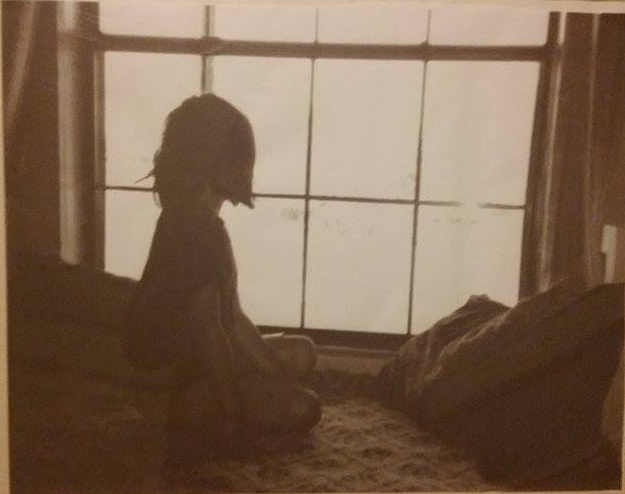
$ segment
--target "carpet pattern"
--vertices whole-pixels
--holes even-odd
[[[202,491],[233,492],[397,492],[420,491],[482,491],[496,488],[481,480],[473,465],[458,452],[441,444],[439,440],[415,427],[403,414],[388,409],[375,400],[374,380],[369,376],[327,371],[316,373],[309,378],[307,384],[319,393],[324,404],[323,416],[319,425],[306,437],[272,440],[259,444],[263,453],[246,460],[221,461],[196,468],[168,481],[170,492],[187,493]]]
[[[403,414],[388,409],[375,399],[373,377],[331,371],[315,372],[305,383],[319,392],[323,402],[323,416],[320,424],[304,437],[261,441],[258,445],[261,453],[245,459],[215,461],[174,475],[164,475],[166,413],[168,398],[166,380],[152,382],[126,368],[117,343],[108,335],[65,323],[52,323],[29,320],[13,333],[10,362],[11,462],[11,487],[14,494],[95,492],[110,493],[297,492],[487,491],[498,488],[481,480],[473,464],[461,454],[415,426]],[[44,345],[39,344],[42,333],[50,336]]]
[[[341,404],[326,406],[322,423],[299,448],[291,451],[277,450],[260,459],[245,461],[223,462],[198,468],[171,486],[173,492],[195,492],[209,490],[235,492],[372,492],[457,491],[488,490],[494,488],[481,481],[471,464],[454,451],[440,445],[438,441],[416,430],[401,417],[382,409],[376,404],[363,400],[348,400]]]

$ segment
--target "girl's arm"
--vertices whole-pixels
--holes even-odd
[[[234,355],[228,336],[221,322],[221,292],[216,284],[207,284],[192,298],[189,314],[189,326],[191,337],[188,344],[192,346],[197,345],[194,352],[200,355],[201,364],[205,369],[206,373],[205,377],[210,381],[211,386],[228,414],[233,417],[238,417],[241,407],[235,370]]]
[[[244,312],[241,306],[235,282],[235,287],[232,294],[232,306],[234,317],[234,322],[233,335],[237,345],[258,369],[268,375],[283,379],[287,379],[286,373],[274,352],[266,344],[256,327]],[[234,258],[234,254],[230,240],[226,232],[226,244],[227,246],[226,255],[229,260],[226,264],[236,274],[236,264]]]
[[[235,322],[235,338],[237,342],[258,368],[268,375],[284,379],[289,379],[282,365],[273,351],[265,342],[257,328],[247,316],[242,309],[237,294],[234,298]]]

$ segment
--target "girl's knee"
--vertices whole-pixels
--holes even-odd
[[[297,430],[308,430],[317,424],[321,417],[321,404],[317,394],[310,390],[303,390],[299,393],[291,400],[289,408],[289,413],[293,426]]]

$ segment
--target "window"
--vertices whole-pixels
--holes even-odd
[[[419,333],[477,292],[512,305],[518,298],[525,197],[531,153],[541,66],[548,62],[549,14],[541,11],[447,8],[429,11],[419,6],[360,4],[321,7],[175,4],[119,4],[107,2],[100,4],[100,40],[104,50],[102,134],[106,150],[104,162],[105,218],[105,270],[138,279],[143,267],[158,210],[149,191],[151,182],[133,183],[147,173],[159,142],[165,115],[189,95],[211,91],[231,101],[252,120],[258,151],[255,178],[256,210],[225,206],[223,215],[230,231],[238,261],[241,296],[244,306],[257,323],[272,327],[398,334]]]

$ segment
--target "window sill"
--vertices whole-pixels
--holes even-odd
[[[366,373],[372,375],[378,375],[383,365],[388,361],[393,358],[395,352],[387,350],[376,350],[348,347],[344,347],[325,345],[320,345],[317,349],[317,370],[335,370],[358,374]]]

